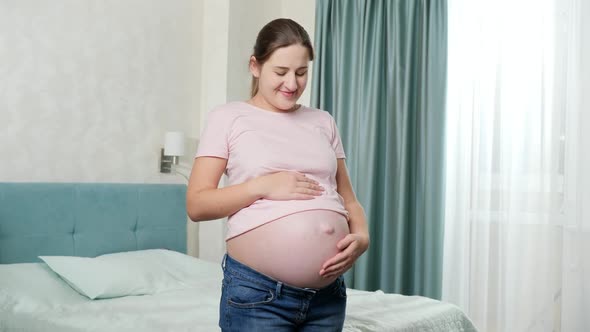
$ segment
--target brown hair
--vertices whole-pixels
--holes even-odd
[[[310,62],[314,58],[314,54],[312,45],[309,36],[303,27],[293,20],[284,18],[279,18],[268,23],[259,31],[253,50],[253,55],[259,65],[263,65],[268,60],[275,50],[296,44],[300,44],[308,50]],[[251,93],[251,97],[255,96],[258,91],[258,78],[252,76]]]

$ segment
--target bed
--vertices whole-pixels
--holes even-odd
[[[186,239],[185,186],[173,184],[26,183],[0,183],[0,331],[217,331],[218,305],[222,275],[219,263],[206,261],[186,255]],[[348,289],[348,303],[344,331],[477,331],[468,317],[454,305],[418,296],[406,296]]]

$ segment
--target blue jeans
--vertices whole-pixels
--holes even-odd
[[[284,331],[342,331],[345,316],[346,300],[346,287],[342,276],[338,277],[333,283],[321,289],[301,288],[288,285],[264,275],[233,259],[226,253],[222,265],[224,276],[222,283],[222,294],[220,302],[219,325],[223,331],[271,331],[275,332]]]

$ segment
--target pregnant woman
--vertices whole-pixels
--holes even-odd
[[[299,24],[289,19],[277,19],[269,23],[259,32],[249,64],[252,80],[251,98],[243,102],[233,102],[219,106],[209,112],[206,125],[202,134],[187,190],[187,213],[194,222],[228,217],[227,251],[222,264],[224,275],[220,305],[219,325],[223,331],[341,331],[343,326],[346,303],[346,289],[342,275],[369,246],[369,237],[364,211],[355,196],[347,172],[344,153],[336,124],[328,112],[296,104],[307,84],[308,66],[314,55],[309,36]],[[223,189],[217,186],[224,171],[230,182]]]

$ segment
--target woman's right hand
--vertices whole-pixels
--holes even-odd
[[[261,198],[272,200],[308,200],[316,197],[322,195],[324,188],[320,186],[317,181],[307,178],[304,174],[290,171],[283,171],[267,175],[261,176],[253,180],[256,192],[260,193]]]

